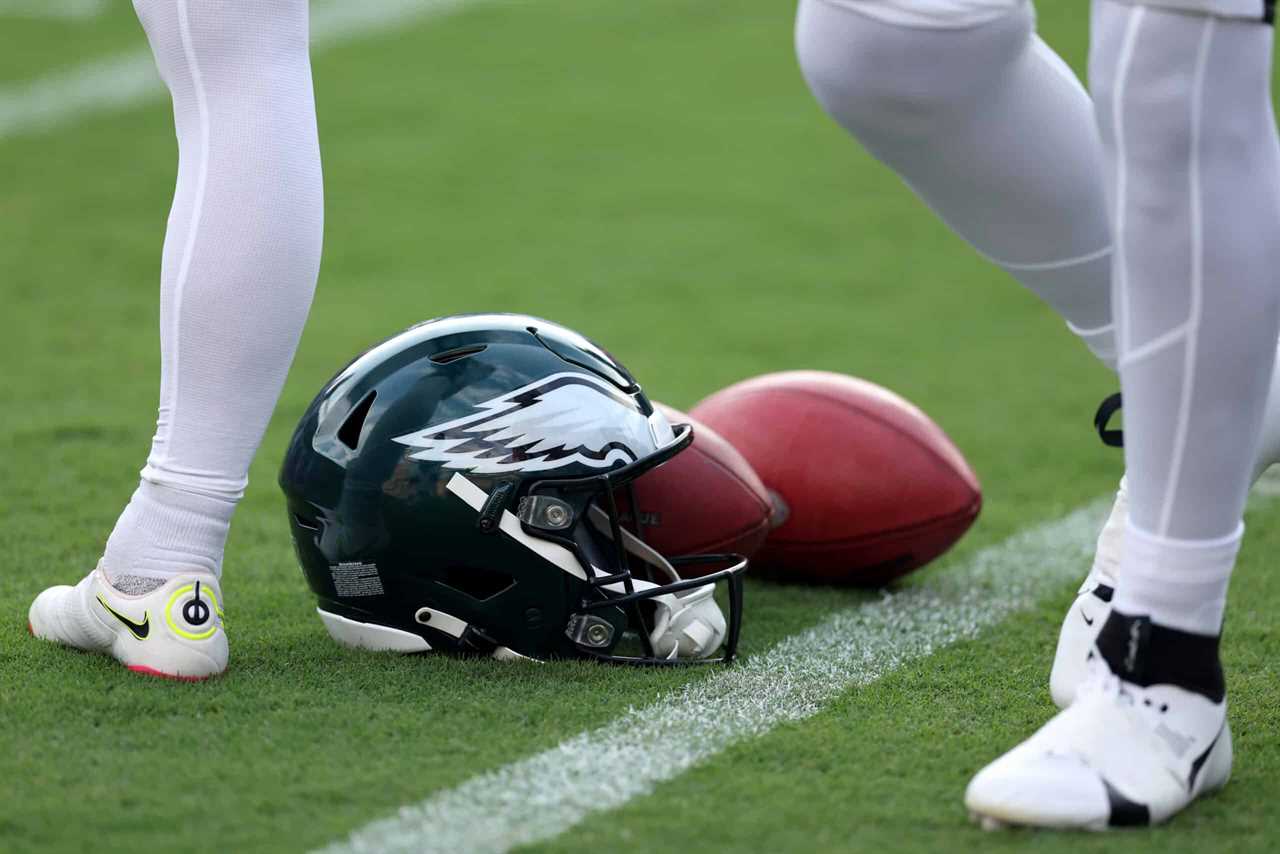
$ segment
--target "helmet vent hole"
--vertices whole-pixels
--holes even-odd
[[[492,598],[514,586],[516,580],[506,573],[475,566],[450,566],[441,573],[440,580],[443,584],[474,599],[482,601]]]
[[[443,365],[458,361],[481,352],[487,349],[487,345],[483,344],[477,345],[470,345],[453,349],[436,354],[430,357],[430,361],[438,365]]]
[[[376,389],[368,393],[351,411],[337,432],[337,438],[345,445],[352,450],[356,450],[365,421],[377,395]]]

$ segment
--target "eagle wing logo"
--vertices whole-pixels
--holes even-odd
[[[454,470],[483,474],[550,471],[576,463],[600,470],[636,461],[672,439],[671,427],[659,413],[647,418],[628,397],[602,379],[573,371],[552,375],[476,405],[476,413],[393,438],[412,449],[410,459],[439,462]]]

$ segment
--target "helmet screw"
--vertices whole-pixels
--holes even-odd
[[[567,510],[562,506],[555,504],[551,504],[545,509],[546,520],[549,525],[555,528],[561,528],[567,524],[569,515]]]
[[[421,608],[416,612],[415,617],[416,621],[424,624],[430,622],[431,618],[431,611],[426,608]]]
[[[592,624],[587,631],[587,639],[592,645],[601,646],[605,645],[608,641],[610,633],[607,626],[600,624]]]

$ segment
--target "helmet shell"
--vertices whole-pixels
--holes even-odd
[[[459,475],[512,512],[532,482],[589,477],[655,453],[671,436],[670,425],[655,411],[629,372],[600,347],[563,326],[529,316],[488,314],[450,317],[421,323],[362,354],[330,380],[306,411],[290,443],[280,475],[297,557],[323,611],[420,635],[433,647],[466,652],[475,636],[458,638],[420,621],[423,607],[461,619],[485,640],[535,658],[578,654],[564,628],[583,600],[597,594],[581,572],[546,558],[517,538],[481,528],[477,509],[459,497]],[[502,413],[526,404],[546,409],[546,434],[520,436],[502,428]],[[565,432],[581,436],[585,419],[573,416],[580,404],[595,408],[598,400],[609,416],[597,419],[609,435],[589,433],[585,443],[561,442]],[[622,609],[600,608],[591,612],[613,625],[619,638],[628,619]],[[523,400],[512,400],[512,392],[533,387]]]

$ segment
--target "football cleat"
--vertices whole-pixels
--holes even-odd
[[[972,818],[987,830],[1010,826],[1098,830],[1127,826],[1145,826],[1163,823],[1199,797],[1224,787],[1229,778],[1232,761],[1231,735],[1226,720],[1226,703],[1173,685],[1139,686],[1116,677],[1098,656],[1093,656],[1074,702],[1026,741],[980,771],[968,785],[964,800]]]
[[[1066,708],[1073,700],[1077,689],[1086,676],[1086,663],[1100,630],[1110,615],[1116,575],[1120,563],[1127,512],[1127,498],[1126,481],[1122,479],[1110,514],[1098,538],[1093,567],[1079,590],[1063,621],[1050,677],[1050,692],[1054,703],[1060,708]]]
[[[1061,709],[1067,708],[1074,700],[1079,687],[1085,679],[1089,653],[1095,642],[1099,631],[1110,615],[1114,587],[1100,581],[1096,575],[1090,574],[1071,605],[1061,626],[1058,643],[1050,675],[1050,692],[1053,702]]]
[[[97,568],[74,586],[54,586],[37,595],[28,612],[28,627],[33,636],[80,649],[107,653],[136,673],[195,682],[224,672],[228,657],[228,646],[223,625],[222,600],[217,578],[208,573],[186,573],[175,576],[156,589],[143,594],[131,595],[114,588]]]

